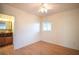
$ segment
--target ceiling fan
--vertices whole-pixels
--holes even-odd
[[[40,5],[39,12],[43,13],[47,13],[48,11],[48,4],[43,3]]]

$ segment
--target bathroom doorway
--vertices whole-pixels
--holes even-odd
[[[14,27],[14,18],[16,17],[12,16],[3,14],[0,14],[0,48],[8,45],[13,45],[13,39]]]

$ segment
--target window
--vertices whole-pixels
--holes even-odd
[[[43,25],[43,30],[46,31],[51,31],[51,27],[52,27],[50,22],[44,22]]]
[[[34,27],[35,32],[40,32],[40,23],[36,22],[38,23],[35,23],[33,29]]]

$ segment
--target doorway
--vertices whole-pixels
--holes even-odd
[[[13,45],[13,39],[14,27],[14,18],[16,17],[12,16],[3,14],[0,14],[0,48],[8,45]]]

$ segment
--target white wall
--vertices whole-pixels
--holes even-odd
[[[28,13],[18,9],[7,5],[2,5],[3,12],[2,10],[1,14],[2,13],[15,16],[15,24],[14,28],[15,26],[14,31],[14,45],[15,49],[17,49],[25,46],[32,43],[39,41],[39,24],[38,17],[34,15]]]
[[[79,22],[78,24],[79,20],[79,9],[74,9],[76,10],[71,10],[58,13],[54,14],[55,15],[48,16],[49,21],[52,23],[52,31],[50,32],[46,32],[42,31],[41,33],[42,33],[41,37],[43,41],[44,41],[55,44],[63,46],[70,48],[79,50]]]

